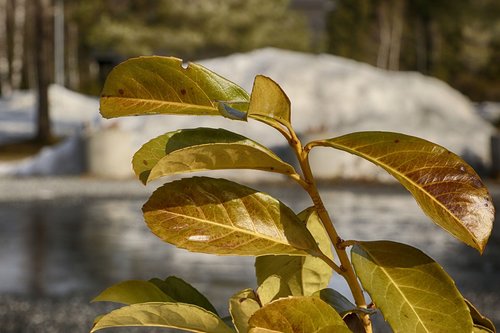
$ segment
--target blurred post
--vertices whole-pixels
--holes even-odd
[[[34,53],[36,66],[37,76],[38,104],[37,132],[36,139],[42,143],[49,143],[51,139],[51,130],[49,112],[48,90],[49,84],[49,73],[50,63],[49,48],[51,43],[51,39],[49,26],[51,22],[50,20],[51,0],[35,0],[35,48],[36,52]]]

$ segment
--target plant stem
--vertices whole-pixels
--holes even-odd
[[[328,234],[336,252],[340,262],[340,272],[335,269],[335,271],[344,277],[351,291],[357,306],[363,308],[367,308],[366,301],[364,297],[363,292],[347,254],[344,246],[340,246],[343,241],[339,236],[336,231],[319,193],[310,166],[308,158],[309,149],[303,149],[301,142],[293,131],[291,131],[292,138],[288,141],[296,153],[298,159],[303,173],[304,178],[300,183],[308,193],[312,200],[319,217]],[[372,333],[372,328],[370,318],[368,314],[364,314],[360,316],[366,333]]]

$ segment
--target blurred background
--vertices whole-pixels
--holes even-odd
[[[98,113],[98,97],[108,72],[123,60],[140,55],[166,55],[200,63],[250,91],[255,74],[265,74],[277,81],[292,100],[293,123],[302,140],[329,137],[360,130],[389,130],[420,136],[448,147],[471,164],[486,181],[496,204],[500,198],[496,177],[500,175],[500,35],[500,2],[493,0],[413,0],[73,0],[0,0],[0,332],[86,332],[94,317],[110,307],[88,302],[106,287],[121,280],[178,275],[206,293],[222,313],[227,313],[225,299],[242,288],[255,287],[252,258],[223,258],[188,253],[165,244],[151,235],[142,221],[140,206],[159,183],[144,187],[133,178],[130,161],[135,150],[146,141],[169,130],[188,127],[213,126],[229,128],[273,147],[285,160],[291,156],[277,133],[255,123],[236,124],[226,119],[157,116],[129,119],[103,120]],[[499,325],[500,319],[497,304],[500,298],[500,234],[495,230],[482,257],[433,225],[421,212],[408,193],[377,168],[344,153],[319,150],[310,156],[316,175],[328,184],[320,188],[343,238],[395,240],[415,245],[439,261],[456,281],[460,290]],[[279,176],[253,171],[216,173],[275,195],[298,212],[311,204],[306,196]],[[332,286],[348,294],[342,281],[332,280]]]

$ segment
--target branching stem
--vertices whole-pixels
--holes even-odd
[[[307,146],[307,149],[304,149],[300,141],[293,130],[290,130],[291,138],[289,142],[296,154],[300,164],[304,177],[299,183],[308,193],[312,200],[319,217],[329,236],[339,259],[341,266],[339,267],[334,263],[335,267],[329,264],[332,268],[346,280],[354,298],[356,305],[361,308],[367,308],[366,302],[360,285],[346,251],[346,242],[341,239],[337,233],[322,200],[316,185],[310,166],[308,156],[311,146]],[[370,318],[368,314],[360,315],[366,333],[372,333],[372,328]]]

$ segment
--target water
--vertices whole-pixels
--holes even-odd
[[[149,232],[142,220],[140,209],[147,196],[137,195],[123,199],[116,196],[98,198],[87,196],[68,196],[54,200],[47,199],[0,201],[0,305],[0,323],[9,326],[0,332],[49,332],[86,331],[91,324],[92,319],[104,307],[86,304],[96,295],[105,288],[119,281],[176,275],[191,283],[208,296],[222,314],[227,314],[226,301],[232,294],[242,289],[255,286],[253,258],[241,257],[222,257],[190,253],[162,242]],[[364,185],[329,186],[321,189],[324,200],[332,215],[340,235],[345,239],[377,240],[388,239],[410,244],[418,247],[442,264],[454,279],[465,296],[475,302],[483,313],[493,317],[498,325],[500,317],[496,305],[500,296],[500,232],[495,231],[482,257],[474,250],[460,243],[429,221],[421,212],[411,197],[401,187]],[[279,187],[264,185],[255,187],[274,195],[299,212],[311,204],[298,187]],[[332,286],[345,292],[345,287],[339,279],[332,280]],[[73,325],[60,328],[68,321]],[[40,316],[33,319],[33,313]]]

